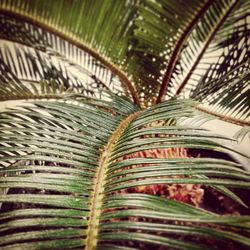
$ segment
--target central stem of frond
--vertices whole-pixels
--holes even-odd
[[[104,188],[106,181],[106,174],[108,167],[110,163],[110,159],[112,151],[115,145],[125,130],[133,119],[138,116],[140,112],[137,112],[130,115],[124,120],[120,123],[118,127],[114,132],[108,142],[101,155],[95,177],[93,194],[92,195],[92,200],[90,206],[90,210],[88,227],[87,232],[86,245],[85,250],[92,250],[96,249],[98,239],[97,239],[99,227],[101,212],[104,196]]]

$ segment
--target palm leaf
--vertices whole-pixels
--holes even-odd
[[[3,1],[0,6],[0,11],[11,18],[20,27],[20,17],[22,28],[26,34],[31,32],[31,38],[27,39],[27,35],[22,35],[20,40],[20,32],[13,36],[7,35],[3,32],[3,37],[9,39],[10,36],[13,40],[24,42],[29,45],[35,40],[39,47],[49,46],[58,52],[63,55],[68,46],[73,55],[76,48],[80,49],[84,52],[77,51],[73,57],[78,54],[78,59],[85,52],[85,56],[90,57],[107,67],[113,74],[118,76],[122,83],[124,88],[131,93],[135,102],[139,103],[137,94],[127,75],[123,70],[127,68],[129,61],[125,65],[123,62],[129,46],[128,42],[128,38],[132,24],[130,19],[136,15],[135,3],[133,1],[129,3],[125,1],[106,1],[76,2],[72,5],[67,1],[57,1],[53,3],[54,7],[42,1],[30,2],[19,1],[14,3],[10,1]],[[113,63],[124,64],[123,68],[118,67]],[[18,29],[11,20],[12,29]],[[7,24],[9,28],[9,22],[3,21],[3,26]],[[27,23],[30,23],[27,29]],[[92,37],[95,32],[96,36]]]
[[[2,166],[1,188],[8,188],[8,192],[1,195],[2,211],[1,241],[2,249],[24,249],[28,247],[32,249],[64,249],[84,247],[88,249],[131,249],[129,245],[133,245],[132,249],[138,249],[139,241],[148,246],[172,246],[176,249],[205,249],[205,245],[194,240],[179,241],[176,235],[194,235],[203,238],[209,237],[217,241],[229,240],[249,247],[249,240],[240,234],[239,228],[248,230],[249,216],[222,216],[165,198],[137,192],[128,193],[128,191],[138,186],[149,186],[174,183],[187,183],[213,186],[249,188],[249,174],[233,161],[207,158],[125,158],[133,152],[164,148],[189,148],[196,147],[228,153],[235,151],[222,143],[226,139],[195,128],[166,125],[157,126],[151,125],[160,120],[182,116],[191,117],[195,115],[194,103],[189,101],[168,101],[148,110],[141,111],[124,99],[111,95],[103,105],[101,101],[77,95],[64,101],[43,102],[45,101],[33,102],[33,106],[24,107],[2,113],[1,130],[1,144]],[[224,227],[233,228],[233,232],[225,231]],[[178,225],[171,224],[174,221],[181,221]],[[24,163],[16,165],[15,162],[20,160]],[[69,100],[79,100],[74,104]],[[112,104],[109,108],[108,103]]]
[[[8,42],[3,42],[1,48],[1,62],[2,66],[1,71],[2,74],[1,95],[2,100],[21,99],[26,98],[48,98],[57,97],[52,94],[56,91],[60,93],[64,91],[71,91],[83,93],[87,95],[99,97],[102,93],[103,90],[110,90],[117,94],[120,94],[124,92],[121,86],[119,79],[95,60],[85,53],[73,47],[84,60],[79,60],[68,59],[52,49],[46,48],[41,49],[36,46],[29,47],[18,44],[12,44]],[[43,89],[46,89],[47,96],[45,96]],[[42,81],[43,85],[38,84]],[[49,91],[49,89],[53,89],[54,91]],[[44,86],[42,90],[40,87]]]
[[[216,63],[211,65],[207,72],[193,91],[192,96],[198,99],[202,99],[209,104],[211,111],[220,113],[226,117],[228,116],[235,117],[236,119],[245,121],[249,126],[249,103],[248,99],[249,93],[248,87],[249,81],[249,49],[247,44],[249,31],[247,28],[246,20],[244,18],[239,20],[246,23],[241,27],[237,27],[235,32],[226,40],[222,41],[223,45],[223,50],[222,55],[217,59],[220,59]],[[227,49],[229,52],[227,56],[225,55]],[[209,86],[205,83],[209,82]],[[202,90],[200,89],[202,84]]]
[[[189,37],[188,37],[185,45],[182,49],[180,57],[175,69],[173,73],[173,79],[171,79],[171,86],[168,86],[168,91],[167,95],[171,95],[180,94],[183,88],[187,88],[186,86],[187,82],[193,80],[190,79],[192,75],[194,70],[199,67],[199,63],[202,57],[206,57],[207,48],[212,42],[215,38],[216,34],[221,31],[221,26],[225,25],[225,21],[232,18],[230,14],[234,15],[235,11],[239,4],[235,1],[215,1],[214,3],[195,25]],[[204,72],[204,67],[203,63],[200,70],[197,70],[197,74],[201,73],[201,68]],[[201,77],[197,75],[198,78]]]
[[[204,104],[201,108],[205,112],[212,114],[221,119],[227,120],[240,125],[249,125],[248,117],[249,117],[248,87],[249,79],[249,68],[248,55],[249,51],[248,44],[249,31],[247,23],[248,13],[246,10],[249,6],[248,1],[235,1],[228,5],[224,10],[218,13],[222,16],[214,19],[208,17],[214,15],[216,11],[223,7],[219,6],[223,2],[216,2],[214,8],[207,12],[198,24],[189,39],[185,48],[184,48],[179,61],[169,89],[169,95],[175,95],[190,96],[199,100]],[[208,20],[213,23],[215,19],[214,25],[208,25]]]
[[[139,91],[144,93],[142,99],[148,106],[147,102],[155,103],[159,90],[161,97],[165,94],[165,88],[168,82],[169,76],[163,76],[166,75],[171,75],[174,67],[178,58],[179,52],[183,45],[193,26],[209,7],[212,3],[212,1],[198,1],[200,2],[188,1],[184,2],[178,1],[145,1],[145,6],[139,6],[139,15],[135,21],[137,27],[135,31],[135,38],[137,43],[135,46],[132,54],[138,64],[136,71],[138,75],[135,81],[139,82]],[[182,15],[184,11],[187,15]]]

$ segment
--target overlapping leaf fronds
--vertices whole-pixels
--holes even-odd
[[[50,3],[42,1],[30,2],[32,1],[10,1],[9,0],[1,2],[1,9],[32,18],[42,25],[42,24],[47,25],[56,31],[65,33],[70,38],[80,39],[84,43],[88,44],[97,50],[101,55],[117,58],[126,52],[126,46],[121,39],[121,35],[125,40],[129,29],[131,17],[135,14],[133,7],[135,3],[134,1],[129,4],[124,1],[91,1],[85,2],[75,1],[73,2],[62,0]],[[113,48],[117,53],[110,53],[107,48]]]
[[[96,76],[76,65],[73,66],[68,62],[60,58],[53,56],[53,53],[44,53],[38,50],[19,45],[7,43],[2,42],[1,51],[1,74],[2,78],[1,87],[1,100],[8,100],[30,98],[38,98],[53,97],[53,94],[62,92],[63,91],[72,91],[82,93],[86,95],[93,95],[100,94],[102,89],[110,89],[105,85]],[[112,89],[114,93],[118,93],[117,90]],[[46,82],[48,87],[44,87]],[[51,88],[55,91],[50,91]]]
[[[24,35],[23,42],[28,43],[35,41],[43,46],[48,44],[54,48],[65,47],[65,45],[60,46],[51,38],[56,34],[61,37],[80,47],[100,61],[119,77],[125,88],[129,90],[136,104],[142,103],[147,106],[155,102],[157,94],[160,102],[166,94],[174,95],[177,87],[177,95],[192,78],[197,82],[201,79],[201,70],[204,70],[204,65],[199,63],[206,53],[210,44],[216,40],[215,36],[221,34],[227,38],[229,25],[235,25],[234,20],[239,21],[241,15],[246,17],[248,5],[247,1],[242,0],[238,1],[201,1],[197,2],[191,1],[158,1],[110,1],[81,3],[76,1],[71,4],[66,1],[57,1],[51,4],[42,2],[31,3],[27,1],[18,1],[14,3],[10,1],[4,1],[1,7],[3,12],[12,15],[12,19],[24,18],[22,30],[31,34],[31,39]],[[20,40],[20,35],[7,35],[5,30],[4,36]],[[230,99],[234,99],[236,93],[232,92]],[[245,85],[236,86],[243,90]],[[193,74],[194,69],[199,70]],[[11,23],[6,22],[8,27]],[[237,102],[239,98],[244,98],[237,96]],[[246,108],[240,106],[239,109]],[[188,91],[185,91],[187,97]],[[16,32],[19,34],[24,32]]]
[[[130,63],[124,64],[126,60],[126,54],[129,49],[128,39],[131,32],[133,22],[131,22],[137,12],[135,6],[137,2],[117,1],[91,1],[85,2],[75,1],[72,3],[64,0],[47,4],[43,1],[29,2],[31,1],[19,1],[15,2],[9,1],[3,1],[0,6],[0,11],[7,14],[8,18],[19,24],[13,26],[13,22],[1,22],[4,27],[12,26],[12,34],[21,22],[22,29],[20,29],[25,31],[26,35],[22,35],[23,32],[14,32],[15,36],[6,35],[6,32],[2,32],[5,38],[10,37],[15,40],[30,44],[33,40],[40,46],[49,46],[63,55],[68,55],[70,51],[74,59],[78,58],[82,58],[82,53],[87,57],[93,57],[94,61],[89,63],[94,67],[94,63],[102,64],[110,70],[114,76],[118,75],[122,83],[125,90],[129,90],[135,102],[139,103],[136,93],[132,84],[125,73],[120,69],[125,69]],[[31,38],[27,38],[27,34],[31,33]],[[82,52],[75,48],[81,48]],[[98,65],[97,69],[102,68]]]
[[[10,110],[1,114],[1,154],[2,158],[1,179],[1,187],[8,190],[1,195],[1,249],[36,249],[42,247],[48,249],[66,249],[84,247],[88,249],[138,249],[141,241],[145,247],[169,246],[179,249],[206,249],[202,238],[211,237],[216,243],[227,239],[234,244],[249,246],[250,242],[239,230],[248,230],[249,216],[221,216],[164,198],[142,193],[127,191],[133,187],[144,186],[152,187],[158,184],[170,184],[187,183],[213,186],[249,188],[250,175],[237,164],[232,161],[208,158],[138,158],[126,159],[126,155],[147,150],[175,148],[197,148],[228,153],[235,150],[222,143],[226,139],[195,128],[172,125],[151,126],[156,122],[181,116],[192,117],[196,112],[191,101],[170,101],[145,111],[140,111],[124,99],[110,95],[110,101],[104,102],[76,95],[77,99],[71,97],[68,101],[36,102],[31,106]],[[200,240],[186,239],[185,235],[197,235]],[[232,232],[225,231],[224,227],[231,227]],[[185,239],[177,240],[182,234]],[[73,104],[70,100],[79,100]],[[181,224],[173,224],[177,220]]]
[[[85,95],[98,96],[102,93],[102,90],[109,90],[116,94],[120,94],[126,92],[121,86],[119,79],[110,71],[97,62],[93,57],[71,45],[65,41],[54,36],[53,40],[49,35],[48,40],[53,41],[57,45],[59,41],[61,49],[55,48],[65,54],[71,48],[73,55],[68,52],[66,57],[46,46],[31,44],[31,48],[20,44],[7,42],[4,39],[1,43],[1,98],[5,100],[9,99],[36,98],[44,97],[39,89],[39,81],[53,82],[52,86],[57,87],[58,92],[67,90],[84,93]],[[7,26],[10,30],[14,27],[19,26],[15,19],[11,20],[11,25]],[[17,85],[18,93],[14,90]],[[17,40],[21,37],[17,34]],[[25,90],[21,93],[22,87]],[[31,41],[26,43],[30,45]],[[32,39],[32,31],[30,36]],[[9,85],[7,89],[6,84]],[[33,32],[35,31],[30,27]]]
[[[204,70],[205,66],[203,65],[198,65],[200,61],[206,54],[207,48],[210,44],[215,38],[215,36],[219,31],[221,27],[230,16],[230,14],[234,13],[240,3],[236,1],[214,1],[214,2],[201,18],[196,22],[185,43],[180,54],[180,56],[174,70],[173,69],[173,74],[168,85],[167,92],[164,94],[171,96],[178,95],[181,93],[186,96],[188,96],[188,91],[183,92],[182,90],[190,80],[191,75],[195,80],[197,82],[201,76],[200,76]],[[192,73],[196,69],[197,71],[197,75]]]
[[[108,89],[114,93],[119,94],[124,91],[118,78],[109,70],[92,56],[76,47],[75,45],[69,43],[56,35],[27,22],[20,22],[20,20],[12,16],[2,14],[0,15],[1,37],[4,39],[10,41],[15,41],[15,45],[2,41],[2,47],[1,45],[2,58],[8,66],[12,66],[12,70],[15,70],[15,74],[19,73],[18,77],[22,79],[35,81],[43,79],[44,80],[51,80],[60,81],[64,86],[66,88],[70,86],[76,91],[78,91],[83,88],[90,91],[101,90],[101,88]],[[27,46],[22,46],[19,44],[24,44]]]
[[[183,51],[179,66],[183,68],[192,68],[176,74],[176,78],[172,87],[173,95],[177,94],[188,97],[191,90],[191,97],[201,101],[205,104],[209,104],[208,110],[213,113],[232,121],[235,119],[240,124],[241,120],[243,125],[248,121],[249,115],[249,92],[248,88],[249,82],[249,27],[248,23],[249,17],[249,1],[237,1],[228,6],[221,18],[217,20],[219,24],[210,26],[212,36],[208,36],[209,33],[205,25],[208,20],[208,16],[217,11],[211,9],[203,18],[200,23],[197,24],[198,28],[197,32],[197,38],[201,35],[206,38],[201,50],[194,46],[191,50],[192,44]],[[195,51],[201,51],[197,54],[199,55],[195,56]],[[218,11],[221,8],[215,6]],[[192,43],[190,36],[189,43]]]
[[[1,74],[0,97],[1,101],[12,100],[25,99],[48,98],[56,98],[60,97],[60,94],[70,90],[69,88],[70,80],[64,77],[63,73],[58,69],[54,66],[46,64],[39,54],[37,54],[37,58],[30,50],[26,51],[21,47],[15,47],[15,52],[13,53],[10,46],[3,44],[4,49],[0,50],[1,54],[0,63],[1,61]]]
[[[246,211],[250,202],[238,195],[237,190],[250,189],[250,173],[240,164],[233,160],[236,154],[249,160],[249,156],[234,147],[236,140],[212,133],[197,127],[210,117],[201,115],[201,107],[195,101],[172,99],[146,109],[138,108],[152,105],[170,96],[181,93],[181,97],[190,95],[202,102],[214,106],[220,117],[231,115],[246,122],[249,115],[248,87],[249,81],[249,31],[248,1],[242,0],[203,1],[147,0],[143,1],[109,0],[80,1],[58,0],[53,1],[3,0],[0,4],[0,65],[1,75],[0,100],[29,99],[23,106],[3,111],[0,116],[0,249],[104,249],[125,250],[148,249],[246,249],[250,247],[249,234],[250,217],[246,215],[224,215],[208,208],[202,201],[208,190],[213,190]],[[217,61],[205,66],[203,60],[214,53],[221,53]],[[245,127],[236,134],[237,139],[245,136],[250,130]],[[186,121],[181,126],[177,120]],[[194,71],[202,69],[202,75]],[[209,108],[208,113],[215,113]]]
[[[192,92],[191,96],[208,103],[212,106],[209,110],[215,110],[226,116],[232,116],[240,119],[249,121],[249,93],[249,78],[250,74],[249,59],[249,37],[250,31],[247,22],[248,15],[243,14],[238,17],[238,24],[232,33],[231,33],[224,39],[220,39],[218,45],[210,49],[211,55],[216,52],[218,59],[210,65],[208,70],[197,86]],[[218,58],[218,51],[221,51],[221,55]],[[224,35],[221,31],[220,36]]]
[[[140,83],[138,87],[139,91],[143,93],[142,100],[146,102],[149,101],[153,103],[156,101],[162,82],[166,83],[166,79],[164,77],[165,72],[174,66],[179,56],[179,49],[181,49],[185,40],[193,26],[202,15],[209,7],[212,3],[212,1],[201,1],[197,2],[191,1],[145,1],[145,6],[139,6],[139,15],[135,21],[136,25],[135,36],[137,43],[134,47],[134,56],[138,65],[136,69],[136,81]],[[145,69],[147,70],[147,74],[145,74]],[[182,15],[185,11],[186,15]]]

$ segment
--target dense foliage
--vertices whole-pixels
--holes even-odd
[[[249,231],[250,227],[249,202],[250,174],[245,164],[249,161],[250,155],[237,147],[238,143],[249,134],[250,91],[249,84],[250,28],[249,17],[250,2],[246,0],[130,0],[56,0],[52,1],[34,0],[1,0],[0,5],[0,99],[3,107],[0,114],[0,211],[0,249],[97,249],[124,250],[147,249],[250,249]],[[233,139],[199,127],[205,122],[216,118],[238,126],[238,132]]]

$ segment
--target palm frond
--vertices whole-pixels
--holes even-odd
[[[238,1],[228,5],[224,10],[224,14],[220,10],[221,18],[217,19],[217,24],[210,26],[210,34],[205,26],[210,15],[220,9],[221,2],[217,2],[217,5],[206,14],[197,26],[198,27],[195,31],[196,40],[192,41],[192,37],[189,38],[189,42],[183,52],[178,66],[182,69],[174,77],[171,91],[173,91],[171,95],[179,94],[185,97],[190,96],[200,101],[204,104],[201,108],[206,108],[211,115],[212,113],[220,118],[242,125],[249,124],[248,120],[249,116],[248,86],[249,82],[249,50],[248,46],[249,34],[248,19],[249,13],[247,10],[249,7],[249,1]],[[201,35],[206,38],[202,44],[201,50],[195,44]],[[191,59],[196,55],[196,51],[201,51],[197,55],[195,60]],[[214,22],[210,17],[211,22]]]
[[[249,36],[249,32],[246,21],[246,16],[245,18],[239,20],[245,22],[233,32],[228,38],[221,42],[223,44],[218,48],[223,48],[222,53],[217,62],[211,65],[207,72],[193,91],[192,96],[199,100],[202,100],[210,106],[211,111],[220,113],[226,117],[231,116],[244,121],[249,122],[249,94],[249,87],[248,89],[249,81],[249,50],[248,44]]]
[[[125,92],[124,91],[121,86],[119,79],[101,65],[95,62],[91,57],[85,56],[86,61],[84,60],[81,64],[77,64],[64,57],[55,51],[50,49],[42,50],[38,48],[29,47],[18,44],[14,44],[4,41],[1,45],[0,51],[1,68],[1,100],[5,100],[29,98],[40,98],[45,97],[40,89],[41,88],[40,81],[47,82],[48,87],[54,89],[61,93],[63,91],[70,91],[82,93],[92,96],[100,96],[103,90],[108,90],[120,95]],[[46,94],[50,94],[48,90]]]
[[[130,62],[125,63],[124,59],[129,46],[128,42],[128,38],[132,28],[131,18],[135,16],[137,12],[135,7],[136,3],[133,1],[129,2],[125,1],[107,1],[75,2],[72,4],[68,1],[58,1],[48,4],[43,1],[29,2],[31,1],[19,1],[15,2],[6,0],[2,2],[0,6],[0,11],[6,20],[6,15],[15,20],[22,26],[21,30],[25,30],[25,33],[31,33],[31,38],[27,38],[27,35],[22,35],[24,32],[19,32],[13,36],[7,35],[3,32],[4,37],[10,37],[20,42],[20,33],[21,33],[21,42],[28,44],[35,40],[38,45],[42,47],[49,45],[53,49],[60,48],[59,54],[64,54],[62,51],[70,49],[74,53],[81,54],[75,50],[77,48],[85,52],[86,54],[105,66],[116,76],[118,76],[123,85],[123,88],[127,91],[129,90],[135,102],[139,105],[139,101],[133,85],[129,79],[129,74],[123,73]],[[13,31],[16,28],[13,22],[7,22],[7,27],[12,25]],[[1,25],[6,26],[6,21],[3,21]]]
[[[83,50],[50,32],[40,28],[27,22],[20,22],[20,20],[12,16],[2,14],[0,15],[1,37],[4,39],[2,43],[2,57],[6,64],[12,66],[15,70],[15,74],[19,73],[18,77],[22,79],[35,81],[41,79],[50,80],[51,78],[62,83],[66,88],[70,86],[76,91],[83,88],[86,90],[104,89],[108,89],[114,93],[119,94],[126,92],[123,88],[121,83],[117,76],[108,69],[100,62]],[[6,42],[5,40],[14,41],[14,45]],[[22,43],[26,46],[21,46]]]
[[[249,239],[241,234],[240,230],[248,231],[250,218],[246,216],[222,216],[182,203],[142,191],[147,187],[153,190],[155,185],[188,184],[212,186],[249,188],[250,174],[234,161],[206,157],[200,158],[191,158],[185,153],[188,148],[196,148],[227,153],[236,151],[223,143],[227,138],[211,134],[201,129],[179,126],[168,122],[168,118],[189,117],[195,116],[194,102],[173,100],[143,111],[134,106],[125,99],[111,94],[103,101],[86,97],[80,94],[73,95],[65,100],[43,101],[34,101],[32,105],[17,108],[1,113],[1,187],[9,191],[0,195],[1,209],[1,249],[27,248],[66,249],[84,247],[88,249],[139,249],[141,243],[146,247],[152,246],[173,247],[177,249],[210,249],[194,237],[204,239],[208,237],[217,242],[226,241],[246,246],[250,245]],[[165,149],[165,156],[153,157],[141,157],[135,153]],[[176,156],[171,157],[171,150],[177,150]],[[184,237],[180,242],[177,237]],[[195,235],[190,239],[185,237]],[[174,221],[180,222],[177,226]],[[229,191],[224,192],[230,196]]]
[[[171,75],[181,49],[185,41],[197,20],[202,16],[212,3],[212,1],[198,1],[200,2],[188,1],[184,2],[180,1],[160,1],[145,1],[144,6],[139,6],[139,15],[135,21],[136,26],[134,39],[135,39],[137,43],[134,47],[133,53],[131,53],[135,59],[137,66],[136,71],[138,75],[135,82],[139,82],[139,91],[143,93],[141,97],[143,102],[155,103],[159,90],[164,93],[169,77],[163,75]]]
[[[196,68],[200,68],[197,70],[197,74],[204,71],[204,65],[198,65],[201,59],[206,56],[207,51],[209,46],[215,38],[216,34],[220,32],[221,28],[225,23],[228,19],[232,18],[232,13],[235,14],[235,10],[240,4],[236,1],[214,1],[214,2],[207,11],[194,26],[192,31],[188,37],[184,47],[182,49],[180,56],[173,72],[172,78],[169,84],[166,95],[171,96],[180,94],[187,83],[190,79]],[[197,78],[201,77],[198,74]],[[187,93],[184,94],[187,96]]]

